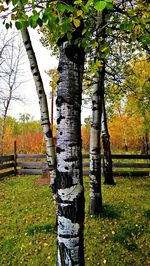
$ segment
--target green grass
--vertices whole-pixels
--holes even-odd
[[[149,193],[150,189],[149,178],[117,178],[117,185],[112,187],[108,186],[102,186],[104,211],[100,218],[88,217],[88,194],[89,188],[88,179],[86,176],[85,181],[86,200],[85,235],[85,266],[105,265],[112,266],[126,266],[130,265],[139,266],[150,265],[150,261],[148,261],[150,247],[149,244],[149,219],[150,215],[149,202]],[[48,186],[39,186],[36,182],[37,176],[20,176],[18,177],[12,177],[0,182],[0,250],[0,265],[26,265],[43,266],[48,265],[52,266],[56,265],[56,250],[55,213],[51,193]]]

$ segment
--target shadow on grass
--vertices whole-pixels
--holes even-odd
[[[124,248],[125,248],[130,251],[138,251],[138,247],[136,243],[136,239],[141,235],[141,231],[137,228],[135,224],[129,224],[125,227],[121,227],[119,228],[117,233],[112,237],[114,242],[116,242],[124,246]]]
[[[27,228],[27,234],[30,235],[34,235],[38,233],[46,233],[44,234],[51,233],[49,232],[55,233],[55,229],[56,229],[54,225],[47,224],[45,225],[37,225],[30,227]]]
[[[134,184],[134,186],[137,186],[135,187],[141,190],[148,191],[149,191],[150,187],[150,184],[138,184],[140,183],[136,184],[138,183]]]
[[[150,209],[144,212],[144,216],[149,219],[150,219]]]
[[[104,205],[103,207],[103,211],[100,216],[104,218],[113,219],[119,219],[121,216],[121,212],[113,207],[113,206],[108,205]]]

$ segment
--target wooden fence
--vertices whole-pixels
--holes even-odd
[[[20,174],[18,175],[25,174],[29,174],[40,175],[46,171],[47,171],[46,155],[42,154],[17,154],[15,153],[14,155],[2,156],[0,156],[0,178],[2,178],[6,176]],[[114,176],[150,176],[150,155],[128,155],[114,154],[113,156],[112,154],[113,164],[113,170]],[[89,155],[84,153],[83,158],[83,174],[88,176],[89,172]],[[103,154],[102,157],[102,164],[103,162]]]

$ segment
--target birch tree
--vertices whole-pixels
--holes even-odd
[[[102,128],[101,132],[103,145],[104,154],[103,161],[103,168],[104,180],[104,184],[111,185],[115,185],[115,182],[113,176],[112,164],[112,160],[110,144],[110,137],[108,129],[107,118],[105,103],[104,97],[104,93],[102,93]]]
[[[38,66],[36,58],[30,38],[30,36],[27,28],[21,30],[21,33],[23,41],[28,57],[30,65],[31,71],[33,75],[34,80],[39,101],[41,118],[41,125],[43,129],[43,133],[45,138],[46,144],[46,155],[48,166],[51,176],[51,180],[50,184],[53,192],[53,197],[56,205],[57,192],[56,185],[56,163],[55,148],[53,139],[52,130],[50,125],[49,114],[46,95],[45,92],[43,83],[40,72]]]
[[[83,182],[82,163],[81,140],[81,122],[80,118],[81,108],[81,102],[82,80],[84,60],[84,52],[82,48],[79,48],[71,42],[63,42],[60,46],[60,56],[58,70],[58,87],[56,105],[57,103],[57,123],[58,127],[57,134],[57,163],[58,185],[58,265],[84,265],[83,229],[84,225],[84,197]],[[72,55],[71,59],[69,55]]]

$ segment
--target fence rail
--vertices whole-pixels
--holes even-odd
[[[13,175],[15,174],[14,163],[14,155],[10,155],[6,156],[0,156],[0,179],[7,176]]]
[[[46,155],[44,154],[13,154],[15,155],[1,156],[0,157],[0,178],[2,178],[11,175],[20,174],[28,174],[41,175],[47,169],[48,169],[46,161]],[[135,176],[150,176],[150,155],[132,155],[114,154],[112,155],[113,163],[113,170],[114,176],[128,176],[126,175]],[[85,175],[89,175],[89,161],[88,161],[84,159],[89,159],[89,154],[83,154],[83,174]],[[123,162],[123,160],[142,160],[142,162],[127,162]],[[103,155],[101,155],[102,163],[103,165]],[[26,161],[32,159],[37,161]],[[114,161],[117,160],[117,162]],[[9,170],[7,171],[4,170]]]

